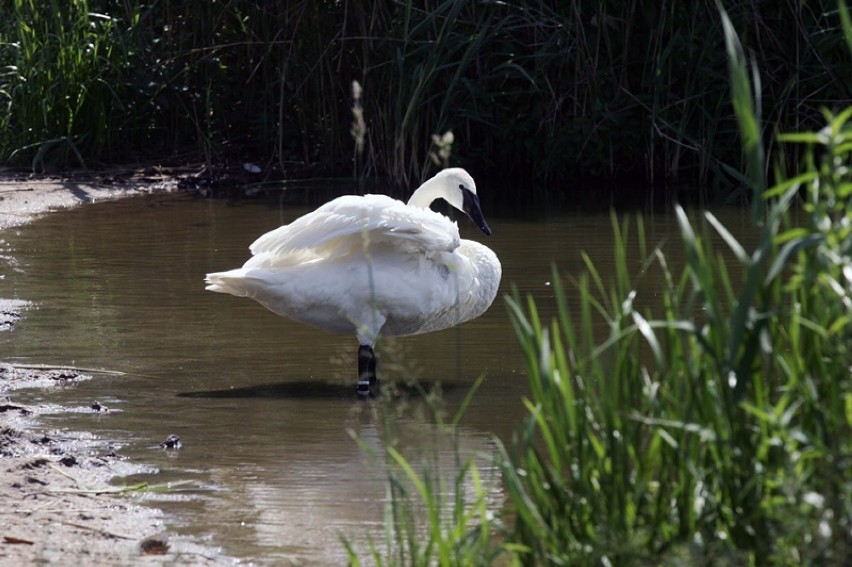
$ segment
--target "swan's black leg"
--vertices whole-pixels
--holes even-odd
[[[376,374],[376,358],[372,347],[365,345],[359,346],[358,361],[358,367],[359,375],[357,389],[358,396],[364,398],[377,395],[378,391],[378,380]]]

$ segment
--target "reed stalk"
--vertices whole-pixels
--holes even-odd
[[[324,177],[367,173],[410,188],[431,173],[430,135],[452,130],[457,142],[452,165],[468,166],[479,178],[512,181],[494,189],[517,201],[518,181],[545,184],[551,197],[566,198],[599,188],[581,181],[608,179],[641,186],[649,183],[688,186],[687,192],[707,200],[752,200],[741,181],[758,172],[746,164],[735,135],[738,114],[727,104],[727,51],[715,1],[646,3],[539,0],[525,3],[442,1],[425,4],[409,1],[246,3],[233,0],[211,3],[74,0],[70,3],[9,0],[0,19],[0,99],[7,110],[0,119],[0,160],[42,168],[127,160],[206,160],[212,165],[234,160],[261,164],[267,175],[283,177],[320,171]],[[818,128],[823,105],[838,113],[852,88],[852,69],[842,31],[842,11],[820,4],[780,2],[730,4],[730,22],[740,32],[746,52],[762,69],[762,130],[757,133],[765,146],[774,144],[773,132]],[[347,132],[351,121],[351,81],[364,87],[365,151],[357,168]],[[788,148],[790,165],[797,161],[799,148]]]
[[[535,302],[516,293],[506,301],[525,360],[530,386],[526,420],[509,444],[495,440],[507,503],[505,524],[494,524],[492,546],[477,550],[510,565],[659,564],[845,564],[852,548],[852,222],[852,108],[836,113],[824,110],[824,126],[817,131],[779,135],[776,144],[799,146],[803,161],[791,173],[781,158],[772,167],[777,183],[767,188],[757,73],[745,56],[726,12],[720,7],[728,47],[730,96],[734,107],[754,199],[764,201],[753,209],[760,235],[753,250],[747,250],[715,216],[675,207],[685,265],[672,266],[662,248],[649,246],[641,216],[635,226],[613,214],[614,265],[607,280],[593,259],[584,255],[585,271],[567,285],[554,266],[555,318],[543,321]],[[423,482],[434,477],[416,471],[391,455],[428,507],[433,504]],[[643,297],[641,280],[656,275],[665,283],[657,298]],[[408,540],[413,548],[437,536],[432,532]],[[430,529],[447,535],[447,523],[431,522]],[[852,25],[844,14],[844,37],[852,39]],[[442,555],[431,560],[442,565],[456,564]],[[638,268],[628,258],[645,258]],[[463,560],[476,565],[479,554]],[[604,336],[595,331],[602,321]]]
[[[848,264],[852,243],[850,227],[852,108],[837,115],[825,111],[826,126],[817,133],[780,135],[779,142],[805,145],[803,170],[790,177],[779,169],[775,175],[784,180],[767,190],[756,97],[760,89],[724,11],[720,9],[728,38],[731,90],[755,196],[767,205],[755,207],[755,217],[763,228],[756,249],[748,252],[710,212],[694,220],[680,207],[676,212],[687,260],[681,272],[674,272],[660,249],[653,251],[637,276],[629,277],[622,248],[627,246],[626,229],[613,222],[616,238],[615,277],[607,289],[592,261],[573,287],[582,305],[578,315],[569,310],[561,282],[555,286],[559,317],[550,324],[540,321],[535,304],[516,295],[509,302],[513,323],[526,355],[532,389],[527,427],[503,453],[503,473],[518,521],[511,540],[530,549],[529,560],[551,564],[610,563],[657,561],[779,563],[796,562],[841,564],[850,549],[852,475],[836,467],[852,458],[848,405],[852,399],[852,268]],[[659,306],[644,313],[638,309],[638,281],[650,270],[661,270],[666,285]],[[595,311],[609,324],[610,336],[597,347],[589,320]],[[791,207],[803,191],[808,219],[804,226],[792,223]],[[726,254],[712,247],[711,231],[727,245]]]

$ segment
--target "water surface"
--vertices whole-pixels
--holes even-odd
[[[383,444],[394,435],[416,463],[423,454],[451,470],[453,441],[431,425],[433,420],[410,401],[387,405],[360,402],[354,397],[357,344],[355,337],[329,335],[273,315],[252,301],[204,291],[203,274],[240,266],[248,257],[247,245],[259,235],[310,210],[251,201],[233,203],[180,196],[146,196],[59,212],[5,234],[4,253],[18,260],[3,267],[0,295],[37,303],[13,333],[0,334],[0,359],[107,369],[126,373],[121,376],[100,375],[75,387],[23,394],[34,404],[42,399],[82,409],[97,400],[115,410],[106,414],[66,413],[47,418],[54,427],[89,430],[122,444],[121,454],[155,465],[160,472],[148,481],[193,480],[190,490],[146,496],[173,514],[177,532],[210,538],[228,554],[266,564],[298,563],[341,564],[344,558],[338,535],[345,534],[362,547],[368,535],[380,539],[385,497],[385,467],[380,457]],[[527,390],[523,362],[502,298],[513,286],[538,298],[546,315],[552,291],[551,266],[555,261],[566,274],[582,271],[581,249],[599,262],[605,279],[611,262],[612,234],[609,215],[553,214],[522,220],[489,218],[494,235],[486,238],[464,219],[459,220],[462,236],[482,241],[494,249],[503,263],[504,279],[497,302],[483,317],[448,331],[384,342],[379,373],[387,377],[415,376],[428,386],[440,381],[448,408],[456,406],[480,374],[487,376],[464,418],[458,441],[464,454],[478,454],[484,477],[494,480],[495,506],[499,503],[499,482],[488,458],[494,433],[506,440],[525,415],[520,400]],[[674,242],[674,217],[657,214],[646,218],[649,242]],[[170,433],[179,434],[185,446],[176,454],[168,454],[156,445]],[[736,232],[748,231],[748,215],[733,210],[722,218]],[[352,437],[377,450],[379,457],[370,457]],[[678,246],[665,245],[677,262]]]

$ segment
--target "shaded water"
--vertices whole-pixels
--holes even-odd
[[[112,369],[126,373],[122,376],[103,375],[74,387],[18,395],[35,404],[41,399],[83,409],[96,400],[115,410],[106,414],[66,413],[48,418],[50,426],[89,431],[122,444],[121,454],[151,463],[160,470],[147,481],[194,480],[191,489],[146,496],[174,514],[178,532],[208,537],[228,554],[270,564],[293,562],[340,564],[345,556],[337,535],[344,534],[363,547],[367,534],[380,541],[385,496],[383,463],[361,451],[350,432],[378,451],[387,440],[387,423],[411,455],[425,454],[451,465],[451,443],[408,403],[384,405],[354,399],[357,340],[353,337],[328,335],[275,316],[252,301],[203,291],[204,273],[240,266],[248,256],[247,247],[258,235],[308,211],[253,202],[202,201],[180,196],[147,196],[60,212],[4,235],[5,253],[18,261],[4,268],[0,296],[31,300],[37,304],[14,332],[0,335],[0,360]],[[461,218],[462,236],[486,242],[503,262],[504,279],[498,300],[486,315],[452,330],[386,342],[379,370],[386,379],[395,374],[415,375],[427,384],[442,382],[447,405],[454,407],[481,372],[488,376],[465,415],[458,440],[464,453],[482,452],[483,476],[497,479],[487,458],[492,433],[507,438],[525,415],[520,400],[527,390],[523,364],[502,298],[513,283],[548,306],[552,261],[568,274],[581,272],[581,249],[607,268],[611,263],[612,232],[608,215],[573,214],[526,220],[489,219],[495,235],[486,238]],[[674,219],[668,214],[646,218],[649,243],[674,240]],[[171,432],[180,435],[185,447],[173,456],[156,447]],[[721,217],[736,233],[748,226],[748,214],[733,210]],[[679,248],[674,242],[665,249],[677,259]]]

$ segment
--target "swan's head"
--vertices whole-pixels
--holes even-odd
[[[449,168],[441,171],[415,191],[408,204],[425,208],[429,206],[434,199],[442,198],[454,207],[463,212],[488,236],[492,232],[484,217],[476,191],[476,186],[472,177],[463,168]]]

